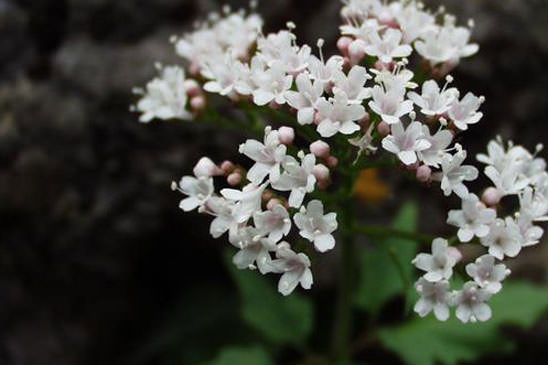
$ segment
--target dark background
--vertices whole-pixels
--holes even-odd
[[[177,62],[167,38],[188,29],[195,19],[219,8],[219,2],[210,0],[0,0],[0,364],[12,365],[119,364],[181,364],[182,354],[201,340],[215,345],[234,334],[238,298],[222,264],[221,249],[227,243],[211,240],[207,234],[209,219],[193,214],[184,215],[177,208],[179,196],[169,190],[170,181],[190,172],[194,162],[205,153],[215,159],[237,158],[237,146],[246,136],[192,123],[154,123],[142,126],[128,109],[134,98],[130,88],[144,85],[154,74],[153,62]],[[476,22],[474,39],[482,45],[479,55],[464,61],[454,74],[458,88],[487,96],[482,124],[466,134],[463,144],[474,154],[483,149],[487,141],[499,133],[533,149],[536,143],[548,141],[548,2],[541,0],[445,0],[449,11],[459,14],[462,22],[472,15]],[[324,37],[332,49],[337,37],[339,2],[334,0],[263,0],[260,6],[268,31],[283,27],[286,21],[295,20],[300,41],[315,44],[316,37]],[[519,352],[506,362],[525,365],[547,355],[548,322],[543,322],[527,334],[520,334]],[[426,231],[444,230],[443,216],[449,204],[427,190],[416,189],[411,192],[422,196],[422,214]],[[540,246],[524,254],[515,273],[545,283],[548,252]],[[325,301],[331,293],[329,267],[313,295]],[[375,219],[389,219],[400,198],[392,195],[382,212],[371,209]],[[228,312],[228,321],[216,323],[217,314]],[[397,363],[389,354],[379,354],[390,363]],[[481,363],[501,363],[502,359],[492,358]],[[237,6],[247,6],[247,2],[228,2]]]

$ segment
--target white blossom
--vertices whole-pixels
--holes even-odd
[[[293,78],[291,75],[287,75],[285,70],[286,66],[280,61],[274,61],[268,69],[256,68],[252,70],[251,78],[256,87],[253,91],[253,100],[255,104],[262,106],[274,101],[278,104],[286,104],[285,93],[292,87]]]
[[[422,124],[416,121],[412,122],[405,130],[402,123],[391,124],[391,134],[385,137],[382,141],[382,145],[384,149],[397,155],[400,160],[406,165],[410,165],[417,162],[417,152],[423,151],[430,148],[431,144],[424,137],[422,129]]]
[[[416,105],[420,107],[423,114],[430,116],[441,115],[447,112],[450,108],[455,100],[457,100],[459,93],[456,88],[446,88],[447,84],[441,89],[435,80],[429,80],[423,83],[421,94],[412,91],[407,94],[407,97],[413,101]]]
[[[485,206],[475,194],[470,194],[462,200],[462,209],[449,211],[447,222],[449,224],[459,227],[458,233],[458,237],[461,242],[469,242],[475,236],[482,238],[489,234],[489,226],[496,218],[496,211]]]
[[[430,143],[430,147],[424,150],[418,152],[418,156],[420,161],[429,166],[438,168],[442,161],[442,158],[453,139],[453,134],[448,130],[440,129],[433,135],[431,135],[429,127],[426,125],[422,126],[423,135],[424,139]]]
[[[282,237],[288,235],[291,229],[291,221],[289,217],[289,214],[285,208],[280,203],[271,210],[260,212],[255,212],[253,215],[253,221],[256,228],[261,234],[268,235],[268,239],[276,243],[282,239]]]
[[[212,196],[214,191],[213,178],[205,176],[199,177],[185,176],[180,180],[179,184],[172,184],[172,188],[178,190],[188,197],[180,201],[179,208],[186,212],[193,210],[204,205]]]
[[[347,95],[350,104],[361,104],[366,99],[370,97],[370,88],[366,88],[365,85],[366,81],[371,78],[364,67],[356,65],[351,68],[347,75],[340,71],[335,73],[333,80],[335,90],[341,90]]]
[[[518,165],[508,165],[501,171],[497,170],[494,166],[489,165],[484,170],[485,175],[489,178],[502,196],[518,194],[529,185],[529,180],[522,174]]]
[[[140,120],[142,122],[149,122],[155,118],[166,120],[175,118],[179,119],[188,120],[192,119],[192,114],[186,109],[188,98],[184,85],[185,79],[185,74],[182,68],[175,66],[169,66],[160,70],[160,76],[155,78],[147,84],[145,91],[138,90],[138,93],[144,93],[143,97],[139,100],[135,108],[138,112],[142,113]]]
[[[328,101],[323,98],[318,101],[317,104],[320,122],[317,129],[318,133],[323,137],[331,137],[336,134],[340,133],[348,135],[354,133],[360,129],[359,125],[355,123],[364,117],[366,112],[364,107],[362,105],[350,104],[346,93],[340,90],[336,90],[333,97]]]
[[[300,154],[301,158],[301,163],[291,156],[287,156],[283,164],[284,171],[279,179],[272,183],[273,188],[282,191],[290,191],[289,204],[291,207],[298,208],[302,205],[306,193],[310,193],[314,190],[316,179],[313,173],[313,169],[316,161],[314,154],[303,155],[305,154]]]
[[[325,86],[329,84],[334,79],[334,75],[338,72],[342,71],[344,63],[344,59],[340,56],[333,56],[328,59],[324,63],[324,60],[311,55],[308,61],[308,69],[310,73],[310,77],[314,80],[320,81]]]
[[[232,201],[230,201],[221,197],[213,196],[205,203],[204,211],[215,217],[212,221],[210,227],[210,233],[213,238],[218,238],[228,231],[229,231],[229,236],[233,236],[238,229],[239,223],[235,214],[235,210],[236,204]]]
[[[454,102],[448,111],[448,115],[451,120],[456,127],[461,130],[468,130],[468,125],[478,123],[481,119],[483,117],[483,113],[477,111],[485,99],[482,97],[478,97],[473,94],[469,92],[462,98],[462,100]]]
[[[394,87],[386,89],[376,84],[371,90],[372,99],[368,104],[371,109],[382,118],[382,120],[389,124],[396,124],[400,122],[400,118],[410,113],[413,109],[413,103],[409,100],[404,100],[406,91],[405,87],[394,86]]]
[[[227,199],[236,202],[234,214],[238,223],[244,223],[256,212],[261,210],[262,195],[269,182],[266,182],[259,186],[252,183],[245,186],[241,191],[239,190],[226,188],[221,190],[221,195]]]
[[[391,62],[395,58],[399,58],[408,57],[412,52],[411,46],[404,44],[399,44],[402,40],[402,35],[401,31],[391,28],[385,30],[381,37],[378,32],[370,32],[369,35],[368,43],[364,48],[365,53],[371,56],[378,57],[380,61],[386,64]]]
[[[240,269],[254,269],[257,267],[262,274],[265,274],[272,271],[272,259],[269,253],[276,250],[277,248],[276,244],[268,238],[263,238],[255,227],[246,226],[239,229],[236,235],[232,237],[230,242],[235,246],[240,249],[233,257],[232,262]]]
[[[310,289],[313,283],[313,278],[310,269],[310,259],[303,253],[296,253],[290,249],[287,243],[281,243],[276,253],[277,258],[271,261],[272,272],[278,273],[282,273],[278,285],[278,290],[282,295],[286,296],[292,293],[299,283],[303,289]]]
[[[510,274],[510,270],[503,264],[496,264],[495,257],[488,255],[484,255],[476,259],[474,263],[469,263],[466,267],[467,274],[476,282],[479,287],[486,289],[489,293],[494,294],[498,293],[501,290],[502,286],[501,282]]]
[[[224,62],[217,60],[213,60],[209,62],[205,62],[202,73],[209,81],[204,84],[204,90],[213,93],[217,93],[224,96],[228,96],[234,98],[238,95],[250,95],[252,91],[250,76],[251,78],[251,72],[249,66],[235,59],[233,55],[229,53],[224,58]]]
[[[491,318],[492,310],[485,302],[491,298],[491,294],[485,289],[477,287],[479,286],[474,282],[466,282],[461,290],[454,293],[453,296],[452,302],[456,307],[456,317],[464,323],[480,321],[486,321]]]
[[[324,208],[322,202],[318,200],[313,200],[308,203],[307,207],[302,206],[300,212],[295,214],[294,219],[296,225],[300,230],[300,235],[310,241],[314,243],[315,248],[320,252],[324,252],[333,249],[335,245],[335,240],[332,234],[337,228],[336,213],[329,213],[324,216]]]
[[[449,287],[449,283],[447,280],[443,280],[436,282],[431,282],[423,278],[420,278],[415,285],[415,287],[420,296],[414,307],[414,311],[421,317],[424,317],[433,311],[435,316],[439,320],[444,321],[449,318],[449,302],[450,298]]]
[[[506,256],[511,257],[516,257],[522,249],[522,238],[520,228],[511,217],[507,217],[505,220],[498,218],[489,226],[489,234],[481,239],[481,244],[489,248],[488,249],[489,254],[501,260]]]
[[[474,167],[470,165],[462,165],[462,164],[466,158],[467,154],[465,150],[460,149],[453,155],[447,153],[443,155],[441,162],[442,172],[434,174],[435,179],[441,181],[441,188],[445,196],[449,196],[453,192],[462,199],[467,197],[469,193],[468,188],[464,185],[463,181],[474,181],[478,176],[478,170]]]
[[[296,81],[297,91],[290,90],[286,92],[285,97],[289,105],[297,110],[297,121],[302,125],[313,124],[317,104],[324,92],[324,85],[322,81],[318,80],[312,81],[309,73],[302,73],[297,76]]]
[[[280,165],[285,159],[287,147],[280,143],[279,131],[270,129],[272,127],[266,127],[265,130],[264,144],[254,139],[248,139],[244,144],[240,145],[239,152],[256,162],[247,173],[247,178],[255,184],[261,184],[266,177],[269,176],[270,181],[274,182],[280,178]]]
[[[417,268],[425,272],[424,277],[427,281],[434,282],[440,281],[446,279],[450,279],[453,273],[453,268],[459,260],[461,256],[460,252],[455,247],[450,247],[447,240],[440,238],[435,238],[432,243],[432,254],[419,253],[412,262]]]

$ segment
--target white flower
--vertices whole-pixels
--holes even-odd
[[[294,34],[287,30],[283,30],[276,33],[271,33],[264,37],[258,39],[257,47],[260,52],[260,56],[270,67],[274,63],[278,63],[284,65],[282,61],[288,59],[295,53],[294,44],[296,38]],[[285,65],[283,69],[285,70]]]
[[[336,213],[329,213],[324,216],[324,208],[322,202],[318,200],[313,200],[308,203],[307,208],[301,207],[300,212],[295,214],[294,219],[296,225],[300,230],[300,235],[310,241],[314,243],[315,248],[320,252],[325,252],[334,248],[335,244],[335,240],[332,234],[337,228]]]
[[[192,119],[192,114],[186,109],[188,98],[186,91],[184,87],[185,77],[184,70],[176,66],[162,68],[160,76],[149,82],[146,86],[146,91],[143,96],[138,102],[136,106],[136,110],[142,113],[140,120],[142,122],[149,122],[155,118],[166,120],[175,118],[179,119],[188,120]]]
[[[545,231],[540,227],[534,225],[531,217],[526,214],[521,214],[521,212],[517,214],[517,219],[516,221],[521,233],[522,237],[522,247],[526,247],[535,245],[539,243]]]
[[[428,281],[433,282],[440,281],[444,279],[450,279],[453,273],[453,268],[459,260],[461,256],[460,252],[455,248],[449,246],[447,240],[440,238],[435,238],[432,243],[432,254],[419,253],[413,260],[412,263],[419,269],[426,272],[423,277]]]
[[[244,144],[240,145],[239,152],[256,162],[247,173],[247,178],[256,185],[261,184],[268,174],[271,182],[278,180],[280,176],[280,165],[285,159],[287,149],[286,146],[280,143],[280,139],[279,132],[270,128],[272,127],[266,127],[265,130],[264,144],[252,139],[248,139]]]
[[[291,191],[288,202],[291,207],[298,208],[302,205],[306,193],[311,193],[314,189],[316,179],[313,173],[313,169],[316,161],[315,157],[312,153],[305,156],[300,154],[302,161],[300,165],[297,160],[291,156],[287,156],[283,164],[284,171],[281,176],[277,181],[272,183],[273,188],[282,191]]]
[[[509,165],[501,171],[497,170],[495,167],[490,165],[485,168],[484,171],[485,175],[492,181],[494,185],[503,196],[508,195],[514,195],[518,194],[529,185],[529,180],[526,176],[522,174],[518,165]]]
[[[303,289],[310,289],[313,283],[313,278],[310,269],[310,259],[303,253],[296,253],[290,249],[288,243],[281,243],[276,253],[277,259],[272,260],[271,266],[274,273],[283,273],[278,284],[278,290],[282,295],[286,296],[292,293],[299,283]]]
[[[460,100],[453,103],[451,107],[448,111],[448,116],[453,122],[456,127],[461,130],[467,130],[469,124],[474,124],[479,122],[483,116],[483,113],[477,111],[482,103],[483,103],[484,99],[483,97],[478,97],[473,94],[469,92]]]
[[[215,217],[212,221],[210,227],[210,233],[213,238],[218,238],[228,231],[229,231],[229,236],[233,236],[236,232],[239,224],[234,213],[235,211],[236,204],[232,201],[227,200],[221,197],[213,196],[208,200],[204,206],[204,211],[209,214]]]
[[[186,212],[193,210],[204,205],[212,196],[214,191],[213,178],[205,176],[199,177],[185,176],[180,181],[178,186],[174,182],[172,188],[173,188],[188,196],[186,199],[181,200],[179,207]]]
[[[371,90],[372,99],[368,104],[371,109],[382,118],[382,120],[389,124],[395,124],[400,122],[400,118],[410,113],[413,109],[413,103],[409,100],[404,100],[406,88],[394,85],[392,88],[383,89],[380,85],[375,85]]]
[[[255,269],[255,264],[261,273],[265,274],[272,271],[272,259],[269,252],[275,251],[277,247],[275,243],[269,239],[261,237],[260,233],[255,228],[250,226],[246,226],[239,229],[236,235],[231,238],[231,243],[235,246],[240,249],[233,257],[233,263],[240,269]]]
[[[411,70],[398,66],[392,72],[386,69],[379,71],[375,69],[371,69],[370,71],[375,74],[375,82],[379,84],[383,84],[387,90],[393,89],[397,89],[402,90],[403,88],[402,94],[405,94],[405,89],[415,89],[418,85],[412,81],[414,74]]]
[[[268,235],[268,239],[276,243],[282,239],[282,237],[289,234],[291,227],[291,221],[289,217],[289,214],[285,208],[280,203],[271,210],[260,212],[255,212],[253,216],[253,222],[258,231],[265,235]]]
[[[507,217],[505,220],[498,218],[490,225],[489,234],[481,239],[482,245],[488,247],[488,253],[501,261],[505,256],[512,257],[516,257],[522,249],[522,238],[520,228],[511,217]]]
[[[431,116],[437,115],[441,115],[448,111],[454,101],[458,99],[459,91],[455,88],[446,89],[447,83],[441,91],[436,81],[432,80],[429,80],[423,83],[421,95],[413,91],[409,92],[407,95],[416,105],[420,107],[423,114]]]
[[[309,65],[308,68],[312,79],[320,81],[325,86],[333,80],[335,73],[342,71],[344,63],[344,59],[340,56],[332,56],[325,62],[313,55],[311,55],[308,61]]]
[[[356,65],[350,69],[347,76],[342,72],[336,72],[333,78],[334,86],[337,90],[341,90],[347,95],[350,104],[361,104],[365,98],[366,99],[370,97],[370,88],[364,87],[367,80],[371,78],[364,67]]]
[[[486,289],[489,293],[494,294],[498,293],[501,290],[502,286],[501,282],[510,274],[510,270],[503,264],[496,264],[495,257],[488,255],[484,255],[476,259],[475,263],[469,263],[466,267],[467,274],[482,288]]]
[[[411,165],[417,161],[417,152],[423,151],[429,148],[431,145],[424,137],[422,130],[422,123],[414,121],[404,130],[402,123],[396,123],[391,126],[391,135],[386,136],[382,141],[382,145],[384,149],[397,155],[400,160],[406,165]]]
[[[404,44],[400,44],[402,37],[401,31],[391,28],[385,30],[381,38],[378,32],[369,32],[369,43],[364,48],[365,53],[371,56],[378,57],[380,61],[386,64],[392,62],[393,58],[399,58],[408,57],[412,52],[411,46]]]
[[[491,298],[491,294],[485,289],[479,288],[475,282],[466,282],[461,290],[454,293],[452,301],[456,308],[456,317],[464,323],[480,321],[486,321],[491,318],[492,310],[485,302]]]
[[[448,130],[439,129],[434,135],[430,135],[430,130],[427,125],[423,125],[422,128],[424,138],[431,144],[429,148],[419,152],[418,153],[419,160],[426,164],[426,165],[438,168],[441,163],[443,155],[448,147],[451,143],[453,139],[453,134]]]
[[[355,123],[364,117],[366,112],[364,107],[362,105],[350,104],[349,103],[347,95],[341,90],[336,90],[333,97],[328,101],[323,98],[318,101],[317,106],[319,114],[320,122],[317,129],[318,133],[323,137],[330,137],[340,132],[340,133],[348,135],[354,133],[360,129],[359,125]]]
[[[449,283],[447,280],[443,280],[436,282],[430,282],[423,278],[420,278],[415,285],[415,287],[421,298],[415,303],[414,310],[420,317],[424,317],[433,311],[435,316],[438,320],[444,321],[449,318],[449,301],[450,297],[449,292]]]
[[[268,184],[268,182],[258,186],[252,183],[245,186],[242,190],[230,189],[226,188],[221,190],[221,195],[227,199],[236,202],[234,214],[238,223],[244,223],[256,212],[261,210],[262,196],[263,192]]]
[[[451,24],[441,27],[432,27],[423,34],[415,43],[415,48],[420,55],[429,60],[432,65],[448,62],[455,65],[459,62],[460,58],[468,57],[476,53],[479,48],[477,44],[469,44],[470,30],[463,27],[456,27]]]
[[[290,75],[286,75],[285,66],[281,61],[276,61],[266,70],[259,68],[252,70],[251,78],[257,88],[253,91],[253,99],[255,104],[262,106],[274,101],[278,104],[284,104],[286,101],[284,94],[292,87],[293,77]]]
[[[478,171],[475,167],[468,165],[462,165],[467,155],[466,151],[461,149],[453,155],[448,154],[444,154],[441,161],[442,172],[434,174],[434,176],[437,180],[441,180],[441,188],[445,196],[449,196],[453,192],[458,195],[461,199],[467,197],[469,193],[468,188],[464,185],[463,181],[474,181],[478,176]]]
[[[530,187],[526,187],[519,195],[520,207],[520,216],[525,216],[529,217],[533,221],[546,221],[548,218],[546,215],[548,214],[548,200],[546,196],[534,190]]]
[[[480,237],[478,238],[485,237],[489,232],[489,226],[496,218],[496,211],[487,207],[481,202],[477,196],[473,194],[470,194],[462,200],[462,209],[449,211],[447,222],[449,224],[459,227],[458,237],[461,242],[468,242],[475,236]]]
[[[418,8],[415,2],[411,2],[399,12],[395,14],[396,20],[400,27],[403,34],[403,43],[411,44],[414,41],[426,31],[432,27],[435,22],[434,16]]]
[[[302,73],[297,76],[296,81],[297,91],[290,90],[286,92],[285,97],[289,105],[297,110],[297,119],[300,125],[312,124],[314,120],[315,111],[318,100],[322,97],[324,90],[324,85],[322,81],[318,80],[312,82],[309,74],[305,73]]]
[[[250,86],[250,80],[251,72],[248,65],[244,64],[235,58],[232,54],[228,53],[224,58],[224,62],[217,60],[213,60],[205,63],[201,73],[210,80],[204,84],[204,90],[213,93],[217,93],[224,96],[234,97],[238,94],[243,95],[247,95],[251,94],[252,90]]]
[[[500,172],[510,167],[516,170],[521,170],[524,164],[531,159],[531,155],[527,150],[520,146],[514,146],[511,142],[506,152],[501,140],[491,140],[487,146],[487,154],[478,154],[476,157],[478,161],[488,165],[491,165]]]

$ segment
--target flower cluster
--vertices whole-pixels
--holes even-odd
[[[277,288],[284,295],[290,294],[299,284],[307,290],[312,286],[313,278],[310,269],[311,261],[305,253],[296,253],[288,242],[282,240],[289,235],[293,224],[298,228],[300,237],[313,243],[314,248],[319,252],[325,252],[334,248],[335,240],[332,234],[337,228],[337,217],[335,213],[324,214],[324,206],[320,200],[315,199],[303,204],[306,195],[314,192],[317,183],[324,186],[330,170],[323,164],[316,164],[316,155],[299,151],[296,156],[289,155],[287,146],[293,142],[293,130],[287,126],[276,130],[266,126],[263,143],[251,138],[240,146],[239,152],[255,162],[249,170],[225,160],[219,167],[207,157],[200,159],[194,169],[194,176],[184,176],[179,183],[172,183],[173,190],[178,190],[186,196],[180,203],[180,208],[186,212],[196,209],[215,217],[210,226],[210,233],[216,239],[228,232],[228,241],[240,251],[233,257],[234,264],[241,269],[258,269],[261,274],[274,273],[282,274]],[[242,189],[226,188],[220,190],[220,195],[215,193],[213,176],[225,176],[227,185]],[[289,199],[285,198],[280,192],[289,192]]]
[[[522,248],[537,244],[543,234],[543,229],[534,223],[548,220],[548,177],[545,160],[537,157],[521,146],[516,146],[509,142],[506,149],[501,140],[493,140],[488,145],[488,153],[478,155],[477,159],[487,165],[484,172],[494,185],[485,190],[481,200],[473,192],[462,195],[462,207],[458,210],[451,210],[448,215],[447,223],[459,228],[457,235],[459,242],[469,242],[475,237],[488,249],[488,253],[480,257],[474,262],[466,265],[466,272],[472,279],[465,283],[461,290],[451,292],[449,282],[453,267],[462,256],[455,247],[448,247],[448,242],[440,238],[433,241],[431,254],[419,254],[413,261],[417,268],[427,272],[415,285],[421,297],[415,306],[415,311],[423,317],[432,311],[439,320],[446,320],[449,316],[449,306],[456,306],[456,315],[462,322],[487,321],[491,316],[491,310],[486,302],[503,287],[501,283],[511,272],[502,261],[507,257],[513,258],[519,254]],[[498,217],[497,212],[501,199],[506,196],[515,196],[519,202],[519,208],[512,216]],[[543,146],[537,146],[537,152],[541,150]]]
[[[432,253],[420,253],[412,263],[425,274],[415,284],[421,297],[414,309],[422,317],[431,312],[441,321],[449,318],[451,307],[456,307],[456,316],[464,322],[489,319],[492,313],[486,301],[503,288],[501,283],[510,272],[501,261],[506,257],[515,257],[522,248],[538,243],[543,233],[537,223],[548,218],[548,181],[545,161],[530,152],[511,143],[506,147],[498,140],[489,143],[487,154],[478,156],[478,160],[486,165],[485,174],[493,183],[480,197],[470,192],[468,183],[479,178],[479,169],[465,163],[468,153],[455,139],[481,120],[484,98],[454,87],[450,71],[464,58],[477,52],[478,45],[470,43],[471,26],[458,26],[455,18],[444,11],[430,12],[418,1],[346,0],[341,13],[344,21],[337,47],[339,53],[328,58],[323,55],[324,40],[317,40],[317,56],[310,45],[298,45],[294,23],[287,23],[287,29],[268,34],[262,32],[262,18],[242,11],[233,13],[227,8],[220,14],[214,14],[192,32],[172,39],[177,52],[186,62],[186,68],[193,79],[188,79],[180,66],[159,67],[160,75],[137,93],[143,96],[134,108],[145,123],[153,119],[192,119],[207,107],[209,94],[221,95],[246,107],[251,114],[267,117],[254,119],[254,125],[266,125],[263,142],[249,138],[238,150],[254,162],[248,169],[227,160],[218,166],[208,158],[202,158],[194,169],[194,176],[185,176],[173,187],[186,195],[179,206],[185,211],[197,210],[213,216],[210,232],[216,239],[228,232],[228,241],[239,250],[232,260],[238,268],[281,274],[278,291],[287,296],[300,284],[305,290],[312,286],[311,258],[289,243],[293,224],[298,228],[300,238],[311,242],[316,252],[325,252],[335,247],[336,213],[324,213],[324,203],[314,195],[316,189],[326,190],[334,177],[341,178],[337,185],[346,186],[343,179],[352,179],[352,173],[384,151],[392,163],[411,173],[422,183],[438,185],[445,196],[453,195],[461,199],[461,210],[450,210],[447,223],[458,228],[456,240],[437,238],[432,243]],[[466,265],[466,272],[471,278],[459,291],[451,291],[450,282],[454,267],[463,258],[458,249],[449,245],[458,239],[461,243],[476,240],[489,249],[487,254]],[[511,216],[498,217],[503,197],[518,196],[519,210]],[[267,126],[273,111],[287,120],[277,129]],[[215,193],[213,177],[223,177],[228,186]],[[307,136],[307,148],[298,147],[296,133]],[[357,159],[350,158],[352,146],[357,148]]]

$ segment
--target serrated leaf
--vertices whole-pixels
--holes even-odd
[[[206,364],[209,365],[272,365],[274,364],[269,354],[265,350],[260,347],[252,347],[246,348],[240,347],[224,348],[215,360],[212,361]]]
[[[404,293],[406,285],[413,281],[413,268],[410,263],[416,254],[417,248],[417,242],[394,237],[390,237],[384,240],[379,241],[377,247],[368,248],[363,252],[360,263],[360,279],[354,303],[360,308],[367,311],[373,315],[377,314],[385,303],[396,295]],[[394,229],[409,232],[415,232],[418,224],[418,209],[416,204],[409,202],[402,206],[392,225]]]
[[[426,318],[417,318],[408,323],[398,327],[382,329],[378,335],[385,347],[395,352],[409,365],[432,365],[437,364],[454,365],[462,361],[472,361],[483,355],[494,352],[499,353],[510,352],[513,348],[513,343],[501,334],[499,327],[503,324],[511,324],[525,329],[531,327],[539,318],[548,307],[548,289],[527,283],[507,282],[500,293],[494,296],[490,302],[493,312],[493,318],[489,321],[482,323],[463,324],[453,317],[446,322],[441,322],[430,316]]]
[[[268,340],[275,344],[289,344],[300,345],[304,343],[311,331],[313,326],[314,309],[311,301],[295,292],[287,297],[282,296],[270,280],[256,271],[246,270],[238,270],[230,261],[228,265],[232,276],[240,292],[242,303],[242,315],[245,322],[260,333]]]

